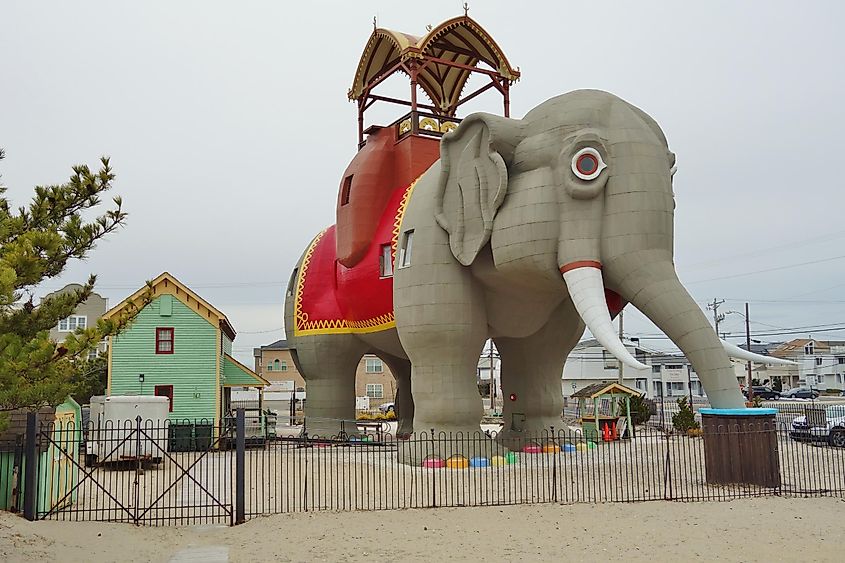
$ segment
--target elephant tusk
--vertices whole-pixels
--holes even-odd
[[[719,339],[728,355],[733,358],[772,365],[798,365],[797,362],[779,358],[757,354],[741,348],[722,339]]]
[[[605,299],[604,288],[600,267],[591,264],[570,269],[565,267],[561,268],[562,274],[568,288],[570,296],[577,311],[594,338],[617,359],[624,364],[634,369],[643,370],[649,368],[635,359],[624,346],[613,328]]]

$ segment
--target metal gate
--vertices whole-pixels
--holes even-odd
[[[83,520],[129,522],[140,525],[215,523],[235,524],[234,490],[236,454],[228,448],[236,442],[228,428],[211,424],[169,422],[162,426],[154,426],[138,417],[135,421],[82,431],[77,421],[60,421],[42,426],[37,433],[32,455],[37,472],[34,514],[36,519]]]

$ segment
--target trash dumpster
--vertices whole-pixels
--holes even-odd
[[[169,451],[174,452],[179,452],[192,451],[194,444],[193,435],[194,425],[189,423],[171,423],[169,427]]]
[[[196,423],[194,426],[194,437],[196,451],[207,451],[211,449],[213,436],[213,424],[204,422],[202,423]]]

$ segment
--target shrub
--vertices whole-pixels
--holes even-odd
[[[652,402],[647,399],[644,395],[639,396],[634,396],[630,398],[631,421],[633,425],[640,425],[646,423],[651,417],[653,413],[652,408]],[[626,411],[626,400],[623,398],[618,401],[618,411],[624,415]]]
[[[683,397],[676,400],[679,407],[679,412],[672,415],[672,423],[675,429],[686,432],[692,429],[699,429],[700,425],[694,418],[694,413],[690,406],[686,397]]]

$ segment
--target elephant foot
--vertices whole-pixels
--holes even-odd
[[[343,420],[323,418],[306,417],[305,422],[305,429],[309,438],[336,439],[346,439],[354,437],[361,437],[364,433],[359,430],[357,425],[354,420]]]
[[[396,434],[396,438],[402,440],[406,440],[412,437],[413,431],[413,421],[406,419],[400,419],[397,427]]]
[[[432,436],[430,433],[414,434],[411,440],[401,442],[399,446],[399,459],[401,463],[414,466],[420,466],[427,460],[441,460],[448,466],[454,462],[457,468],[463,463],[469,464],[473,458],[485,458],[490,461],[494,456],[506,456],[509,450],[502,444],[498,443],[480,430],[455,429],[451,431],[437,432]]]

